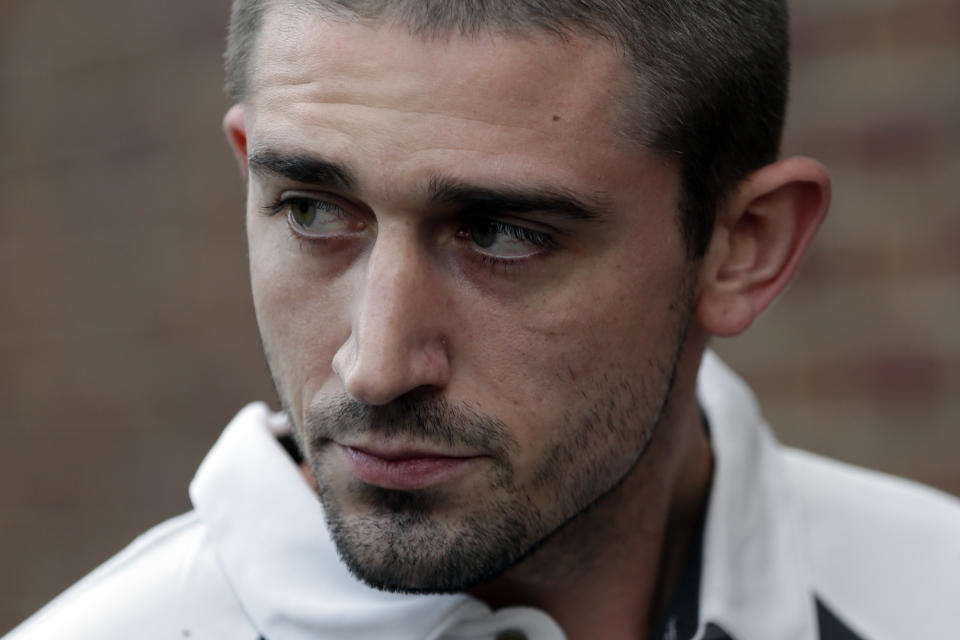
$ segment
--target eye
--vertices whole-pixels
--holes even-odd
[[[300,197],[289,197],[280,203],[279,210],[286,209],[289,223],[294,232],[304,236],[313,237],[332,235],[356,230],[362,225],[341,207],[328,200]]]
[[[480,217],[468,221],[461,234],[466,237],[485,254],[500,258],[521,258],[531,256],[538,253],[542,250],[556,248],[556,243],[549,234],[529,228],[507,223],[498,219]]]

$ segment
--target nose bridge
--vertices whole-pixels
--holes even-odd
[[[443,386],[449,374],[447,343],[442,327],[443,309],[443,295],[430,258],[410,230],[393,233],[381,233],[371,250],[354,314],[349,341],[341,349],[335,358],[334,366],[341,378],[348,394],[368,404],[384,404],[414,389]]]
[[[378,242],[374,247],[368,263],[360,307],[355,322],[355,328],[362,343],[366,343],[370,350],[398,348],[402,345],[416,342],[416,334],[425,332],[424,320],[413,306],[419,297],[427,298],[426,291],[430,285],[428,273],[429,267],[418,253],[410,239],[394,237]]]

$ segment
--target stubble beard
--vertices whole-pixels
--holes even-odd
[[[405,396],[385,406],[369,406],[342,395],[309,410],[300,439],[324,509],[329,529],[342,560],[354,575],[371,586],[386,591],[444,593],[463,590],[465,579],[476,583],[500,572],[504,554],[515,556],[538,525],[534,507],[517,486],[509,455],[517,446],[507,427],[501,422],[454,405],[441,398]],[[491,495],[512,496],[520,502],[484,499],[483,493],[453,497],[437,490],[400,491],[381,488],[353,480],[348,482],[347,495],[351,513],[322,463],[320,452],[348,433],[386,440],[404,439],[444,447],[484,452],[486,488]],[[472,507],[453,523],[440,516],[441,512],[462,510],[467,501]]]
[[[582,415],[564,420],[553,432],[568,434],[553,444],[525,484],[521,484],[509,459],[516,446],[507,424],[451,404],[441,398],[406,396],[384,407],[367,406],[344,395],[309,410],[303,428],[295,430],[316,483],[331,536],[342,560],[353,574],[368,585],[381,590],[412,593],[456,593],[491,580],[522,561],[619,486],[640,461],[660,423],[672,391],[687,324],[682,325],[677,347],[667,361],[651,363],[650,374],[642,383],[624,378],[613,380],[604,377],[598,386],[608,390],[604,397],[596,398]],[[341,434],[359,434],[388,438],[404,437],[447,446],[481,447],[491,462],[479,492],[452,497],[432,490],[396,491],[350,481],[347,495],[334,489],[335,483],[322,464],[319,452]],[[634,452],[624,461],[624,451]]]
[[[309,408],[303,425],[297,425],[289,411],[290,424],[314,478],[330,532],[342,561],[358,579],[379,590],[412,593],[457,593],[496,578],[537,551],[555,535],[615,491],[641,461],[668,408],[691,317],[692,297],[687,291],[670,308],[675,315],[675,343],[656,360],[651,358],[644,379],[612,371],[596,381],[579,415],[565,416],[552,432],[563,435],[542,456],[537,468],[521,483],[510,459],[517,446],[508,424],[437,397],[406,395],[385,406],[365,405],[344,394]],[[480,491],[452,497],[432,490],[396,491],[351,481],[344,496],[321,462],[321,451],[346,434],[388,439],[403,438],[418,442],[483,451],[491,461]],[[284,396],[275,382],[282,403]]]

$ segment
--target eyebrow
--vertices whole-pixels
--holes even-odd
[[[593,220],[602,219],[609,210],[610,206],[607,200],[598,194],[595,198],[595,202],[588,203],[568,190],[552,187],[528,189],[508,187],[496,188],[470,184],[446,177],[436,176],[430,180],[429,191],[431,201],[448,206],[455,206],[465,212],[485,213],[508,212],[521,213],[534,212],[557,216],[572,220]]]
[[[429,200],[436,204],[455,207],[462,212],[480,214],[505,212],[518,213],[537,213],[578,221],[601,220],[610,209],[609,200],[597,193],[589,203],[566,189],[555,187],[532,188],[496,187],[475,184],[445,176],[433,176],[428,182],[427,193]],[[292,181],[323,188],[334,188],[352,192],[357,182],[350,170],[341,164],[314,155],[282,152],[271,149],[254,150],[248,158],[249,170],[260,175],[267,174],[282,176]]]
[[[317,157],[298,153],[282,153],[271,150],[253,151],[247,159],[251,171],[260,175],[271,174],[285,177],[293,181],[314,186],[347,190],[352,190],[356,182],[349,170],[340,164]]]

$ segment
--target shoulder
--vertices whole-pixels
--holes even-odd
[[[75,640],[94,640],[205,637],[256,638],[257,634],[237,604],[210,548],[206,543],[204,529],[194,513],[188,513],[159,525],[138,538],[125,549],[80,581],[12,631],[4,640],[27,640],[70,637]]]
[[[956,595],[960,592],[960,500],[920,484],[787,448],[784,452],[791,491],[797,498],[798,513],[809,554],[813,582],[820,598],[870,638],[942,637],[955,632]]]

